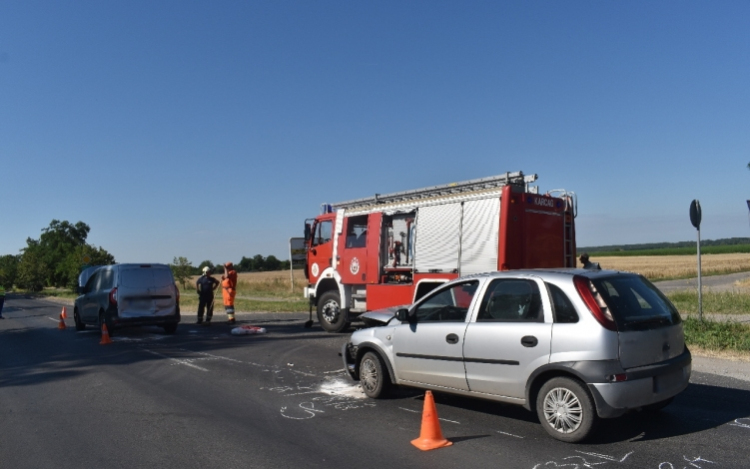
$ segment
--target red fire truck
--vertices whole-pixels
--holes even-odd
[[[495,270],[552,267],[575,267],[575,231],[576,199],[573,193],[562,190],[540,195],[537,186],[529,186],[538,176],[514,172],[491,177],[353,200],[330,205],[324,204],[319,216],[305,221],[306,259],[305,273],[308,280],[305,295],[316,308],[319,324],[329,332],[342,332],[358,314],[376,309],[412,303],[437,286],[458,276]]]

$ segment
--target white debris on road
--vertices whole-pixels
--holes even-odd
[[[367,398],[359,384],[348,382],[337,378],[335,379],[329,379],[320,385],[318,391],[327,395],[363,399]]]

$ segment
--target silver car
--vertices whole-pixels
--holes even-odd
[[[569,442],[580,441],[589,436],[600,418],[613,418],[635,409],[657,410],[669,404],[675,395],[687,388],[691,372],[691,355],[685,345],[680,315],[672,303],[644,277],[631,273],[574,269],[547,269],[487,273],[456,279],[434,290],[412,306],[364,314],[363,319],[367,325],[380,325],[355,331],[342,351],[345,367],[370,398],[385,397],[392,385],[405,385],[517,404],[536,412],[545,430],[556,439]]]

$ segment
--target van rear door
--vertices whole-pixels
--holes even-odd
[[[117,291],[119,316],[123,318],[134,318],[146,316],[167,316],[176,314],[177,303],[175,293],[175,283],[170,269],[164,265],[144,264],[142,265],[123,266],[120,271]]]
[[[615,276],[598,278],[592,280],[611,312],[618,328],[620,361],[624,369],[660,363],[684,353],[684,335],[680,315],[676,308],[656,287],[643,277],[635,274],[619,274]]]

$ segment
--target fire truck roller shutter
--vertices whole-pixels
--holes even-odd
[[[449,273],[458,271],[462,208],[462,203],[452,203],[450,204],[422,207],[418,210],[416,222],[414,264],[416,272],[440,272]]]
[[[459,270],[460,276],[497,270],[498,254],[498,241],[500,201],[499,197],[488,199],[464,202],[460,249],[460,265]]]

